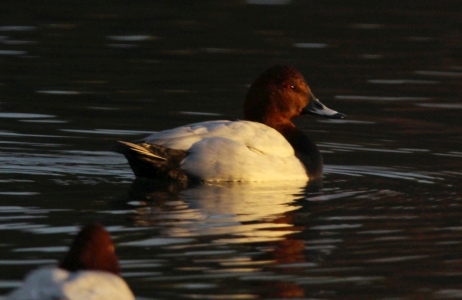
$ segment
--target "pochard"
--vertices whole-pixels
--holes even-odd
[[[211,182],[215,181],[252,182],[291,180],[300,180],[307,181],[322,177],[323,163],[322,157],[316,145],[300,130],[296,128],[293,119],[306,114],[313,114],[329,118],[345,118],[343,114],[328,108],[316,98],[300,72],[293,67],[284,65],[275,65],[261,74],[249,88],[244,104],[244,120],[229,121],[223,120],[200,122],[154,133],[146,138],[133,142],[119,141],[116,150],[124,155],[136,176],[155,179],[189,182]]]
[[[74,240],[66,256],[58,266],[45,266],[31,272],[27,276],[23,285],[1,299],[10,300],[42,300],[63,299],[72,300],[76,299],[97,300],[134,300],[135,297],[125,281],[121,278],[118,258],[115,253],[113,242],[109,234],[101,224],[96,223],[84,227],[78,234]]]

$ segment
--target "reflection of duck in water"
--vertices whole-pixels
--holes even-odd
[[[116,150],[124,154],[137,177],[142,177],[180,181],[244,181],[307,180],[321,177],[323,165],[322,158],[315,144],[301,131],[296,128],[292,120],[300,115],[309,113],[331,118],[343,118],[344,115],[327,108],[314,96],[301,73],[292,67],[277,65],[266,71],[257,78],[249,89],[244,106],[244,121],[210,121],[188,125],[152,134],[144,139],[134,143],[120,142]]]
[[[144,204],[137,209],[138,213],[135,217],[135,224],[143,226],[154,226],[159,228],[164,235],[172,238],[206,236],[215,236],[220,239],[220,243],[240,243],[277,240],[283,239],[285,235],[299,231],[291,223],[285,221],[292,211],[299,209],[302,205],[297,201],[305,196],[306,182],[285,182],[277,183],[273,182],[259,183],[219,183],[198,185],[190,188],[183,189],[177,193],[171,190],[161,190],[155,181],[151,187],[147,179],[137,179],[133,184],[130,202]]]
[[[157,182],[139,178],[133,183],[129,203],[145,203],[138,208],[134,221],[136,226],[152,226],[156,236],[147,235],[143,238],[124,243],[124,246],[145,247],[170,247],[179,253],[170,255],[181,257],[179,264],[190,267],[188,259],[194,260],[196,256],[182,257],[185,251],[203,249],[201,245],[206,241],[206,252],[241,249],[234,254],[224,255],[223,263],[235,263],[234,267],[239,269],[242,264],[244,280],[255,280],[255,285],[261,285],[262,298],[289,297],[303,297],[305,292],[304,287],[288,280],[279,280],[278,275],[272,279],[273,268],[277,269],[276,273],[291,277],[305,269],[296,265],[307,263],[305,241],[298,236],[306,230],[304,221],[296,220],[301,215],[309,215],[309,209],[306,214],[302,212],[307,192],[319,192],[319,187],[313,182],[308,184],[292,182],[270,183],[208,183],[184,189],[176,193],[171,189],[160,189]],[[200,269],[202,264],[195,260],[194,267]],[[262,273],[266,280],[261,281]],[[280,269],[279,265],[287,265]],[[259,266],[254,268],[248,266]]]
[[[66,256],[58,267],[43,267],[30,273],[27,277],[23,286],[1,299],[12,300],[74,299],[100,300],[104,299],[125,300],[135,300],[134,296],[126,283],[120,276],[119,262],[114,250],[114,245],[108,232],[99,224],[92,224],[82,229],[74,240]]]

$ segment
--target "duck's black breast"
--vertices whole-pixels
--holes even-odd
[[[310,180],[318,179],[322,177],[323,169],[323,160],[321,155],[315,143],[310,140],[301,130],[295,129],[289,134],[286,138],[294,149],[297,157],[304,165],[307,171]]]

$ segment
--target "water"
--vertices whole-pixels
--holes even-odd
[[[462,76],[462,41],[460,10],[454,1],[404,1],[390,6],[385,2],[371,4],[297,1],[243,1],[157,2],[137,1],[130,3],[98,1],[90,6],[67,3],[57,6],[29,2],[26,8],[8,1],[1,3],[0,52],[0,294],[17,287],[28,270],[59,261],[80,225],[98,220],[107,226],[114,238],[125,278],[139,299],[462,299],[462,200],[460,178],[462,174],[461,84]],[[324,120],[306,116],[296,122],[319,146],[326,162],[322,185],[272,184],[219,184],[183,189],[173,186],[153,186],[152,182],[135,180],[123,157],[110,151],[115,141],[136,139],[154,131],[203,120],[239,118],[247,87],[260,72],[277,62],[288,62],[301,70],[317,96],[330,107],[347,114],[346,120]]]

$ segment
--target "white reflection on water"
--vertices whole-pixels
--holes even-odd
[[[335,224],[331,225],[322,225],[310,227],[311,230],[318,230],[322,231],[333,230],[339,230],[346,229],[359,228],[363,226],[362,224]]]
[[[31,119],[38,118],[53,118],[57,116],[44,114],[23,113],[7,112],[2,112],[4,113],[0,113],[0,118],[22,119],[26,119],[31,118]]]
[[[412,36],[407,39],[414,42],[427,42],[434,41],[435,39],[434,37],[422,36]]]
[[[462,109],[462,104],[460,103],[419,103],[415,105],[417,105],[423,107],[433,108],[448,109]]]
[[[369,82],[367,83],[378,84],[398,85],[409,84],[428,84],[435,85],[433,84],[438,84],[441,82],[434,80],[420,80],[402,79],[372,79],[367,81]]]
[[[35,92],[41,94],[58,95],[77,95],[82,93],[78,91],[74,91],[58,90],[39,90]]]
[[[115,48],[128,49],[134,48],[138,47],[138,45],[132,44],[107,44],[107,46]]]
[[[36,137],[55,138],[61,138],[64,136],[50,135],[30,134],[25,134],[13,132],[4,131],[0,131],[0,136],[19,137]]]
[[[248,4],[259,5],[285,5],[290,4],[291,0],[248,0],[246,1]]]
[[[221,54],[228,53],[232,53],[237,51],[235,49],[219,48],[205,48],[201,50],[210,53]]]
[[[382,29],[386,27],[387,26],[383,24],[369,23],[359,23],[355,24],[352,24],[348,27],[356,29],[358,29],[373,30],[378,29]]]
[[[382,59],[384,56],[380,54],[361,54],[360,57],[364,59],[373,60],[378,59]]]
[[[365,192],[363,191],[347,191],[343,192],[338,192],[334,194],[325,194],[314,196],[309,197],[307,200],[310,201],[329,201],[329,200],[345,198],[353,196],[358,194],[362,194]]]
[[[420,70],[413,72],[418,75],[429,76],[439,77],[450,78],[461,78],[462,76],[462,72],[453,72],[443,71],[423,70]]]
[[[366,147],[361,145],[351,144],[341,143],[343,144],[337,143],[320,143],[319,146],[328,148],[331,151],[339,151],[346,152],[361,151],[376,152],[397,153],[413,153],[415,149],[409,149],[411,148],[405,149],[402,148],[398,149],[388,149],[378,148]],[[418,152],[422,152],[421,148]]]
[[[145,134],[149,134],[153,133],[153,131],[149,131],[131,130],[125,130],[105,129],[84,130],[74,129],[60,129],[60,131],[67,132],[76,133],[80,133],[89,134],[87,133],[93,134],[114,135],[134,135]]]
[[[155,39],[156,37],[149,35],[127,35],[125,36],[108,36],[107,38],[114,41],[135,42],[150,40]]]
[[[443,178],[430,175],[431,174],[421,174],[408,170],[399,170],[391,168],[385,167],[373,166],[333,165],[325,165],[324,174],[339,174],[353,176],[357,177],[358,176],[370,175],[382,177],[398,179],[416,181],[420,183],[434,183],[438,180],[443,180]]]
[[[301,208],[295,201],[302,197],[305,182],[287,182],[283,185],[276,182],[271,183],[221,184],[207,184],[183,190],[176,199],[172,199],[159,205],[138,208],[138,215],[135,222],[140,225],[160,227],[162,231],[162,236],[155,239],[129,242],[134,245],[149,243],[155,244],[171,242],[178,243],[177,239],[192,238],[200,236],[218,237],[212,242],[218,244],[277,241],[281,239],[286,235],[297,231],[290,222],[284,219],[290,212]],[[166,237],[171,240],[161,240]]]
[[[4,43],[2,44],[11,45],[23,45],[38,44],[38,42],[37,41],[21,40],[6,40],[2,42]]]
[[[443,289],[436,291],[434,294],[437,299],[461,299],[462,297],[462,289]]]
[[[329,123],[346,124],[374,124],[377,122],[368,121],[364,121],[348,119],[320,119],[322,120],[317,120],[317,122],[322,123]]]
[[[12,25],[10,26],[0,26],[0,31],[32,31],[37,29],[37,27],[33,26],[26,26],[16,25]]]
[[[38,265],[51,264],[56,262],[55,260],[49,259],[31,259],[27,260],[0,260],[0,265]]]
[[[26,51],[16,50],[0,50],[0,55],[10,56],[23,55],[27,53]]]
[[[38,225],[22,222],[20,223],[14,223],[0,224],[0,230],[25,230],[32,229],[40,227],[42,227],[42,225]],[[46,218],[44,215],[43,218]]]
[[[86,108],[89,108],[87,109],[96,110],[106,110],[110,111],[119,110],[119,108],[114,107],[110,107],[94,106],[90,106]]]
[[[455,151],[451,151],[447,153],[434,153],[434,155],[441,156],[453,157],[457,157],[462,158],[462,152]]]
[[[179,244],[190,243],[195,241],[194,239],[182,238],[151,238],[142,240],[123,243],[119,244],[122,246],[130,246],[143,247],[158,246],[162,246]]]
[[[0,112],[0,118],[11,119],[17,119],[21,122],[43,123],[66,123],[69,121],[61,120],[57,120],[55,115],[42,114],[30,113],[7,112],[2,112],[1,114]]]
[[[189,115],[206,116],[222,116],[223,114],[218,113],[202,112],[185,111],[181,111],[179,112],[180,114]]]
[[[372,96],[352,95],[337,95],[333,98],[340,100],[361,100],[382,101],[426,101],[431,100],[434,98],[426,97],[403,97],[381,96]]]
[[[241,222],[256,220],[261,220],[269,217],[270,219],[276,215],[285,213],[289,211],[295,210],[300,207],[290,204],[295,200],[303,195],[303,189],[306,184],[305,180],[301,182],[284,182],[283,184],[278,182],[250,183],[231,184],[233,183],[213,184],[205,185],[183,191],[181,194],[181,198],[189,202],[191,208],[197,208],[209,215],[221,216],[222,215],[231,215],[236,221]],[[261,209],[264,204],[265,210]]]
[[[57,252],[62,253],[67,251],[69,247],[65,246],[51,246],[49,247],[38,247],[20,248],[14,249],[11,251],[16,252],[39,252],[52,253]]]
[[[62,146],[62,144],[50,143],[34,143],[28,142],[10,141],[0,141],[0,145],[20,145],[24,146],[43,147],[57,147]],[[3,146],[2,149],[5,149]]]
[[[12,192],[2,191],[1,193],[0,191],[0,195],[7,195],[24,196],[31,196],[39,194],[40,193],[34,192],[28,192],[24,191],[22,192]]]
[[[133,178],[131,171],[126,167],[126,163],[123,157],[115,153],[106,151],[50,151],[44,154],[40,153],[30,152],[18,153],[23,148],[13,149],[6,149],[13,152],[6,152],[4,147],[2,147],[2,155],[0,155],[0,174],[21,174],[54,176],[72,175],[77,176],[82,175],[95,176],[99,175],[104,176],[116,176],[120,178]]]
[[[328,47],[328,44],[322,43],[296,43],[292,45],[296,48],[313,49],[322,49]]]
[[[390,257],[374,259],[367,260],[364,262],[371,263],[385,263],[398,262],[412,260],[423,259],[429,257],[426,255],[411,255],[409,256],[402,256]]]
[[[28,119],[26,120],[19,120],[20,122],[35,123],[45,123],[52,124],[56,123],[57,124],[68,123],[68,121],[64,120],[55,120],[37,119]]]

